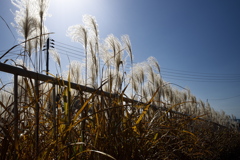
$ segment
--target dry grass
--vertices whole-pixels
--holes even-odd
[[[182,104],[177,104],[173,106],[167,111],[153,109],[150,105],[144,104],[139,105],[125,102],[123,99],[124,90],[121,92],[120,97],[112,98],[94,93],[88,94],[79,90],[71,89],[71,95],[67,86],[53,88],[52,85],[45,83],[39,85],[39,96],[34,92],[35,84],[30,80],[24,79],[23,86],[18,87],[26,89],[19,97],[18,108],[18,136],[16,140],[14,136],[14,116],[10,109],[12,104],[7,101],[1,101],[1,118],[1,156],[5,159],[13,159],[14,155],[12,151],[16,151],[16,154],[19,159],[122,159],[207,159],[217,159],[234,149],[239,143],[239,133],[230,128],[224,127],[214,123],[209,123],[195,117],[182,115],[172,112],[172,109]],[[36,116],[36,100],[38,100],[40,105],[39,116],[38,146],[36,150],[36,131],[37,127]],[[12,95],[6,95],[2,88],[0,93],[12,101]],[[57,107],[54,114],[53,106],[55,102]],[[59,96],[54,98],[54,93]],[[28,98],[24,98],[26,93]],[[154,98],[149,101],[150,103]]]
[[[86,58],[81,62],[75,61],[71,62],[65,76],[59,73],[61,78],[57,77],[54,84],[18,76],[18,85],[17,110],[13,110],[14,102],[14,90],[11,84],[1,84],[0,89],[0,159],[92,159],[96,160],[109,159],[125,160],[134,159],[138,160],[173,159],[225,159],[240,146],[240,136],[237,128],[234,116],[230,117],[223,112],[216,112],[208,103],[198,100],[186,89],[180,90],[170,83],[165,82],[161,76],[160,67],[155,58],[151,57],[145,62],[133,65],[133,57],[131,43],[127,35],[122,36],[121,41],[111,34],[100,44],[96,21],[94,17],[84,15],[83,25],[69,27],[68,34],[71,38],[84,46]],[[23,45],[25,53],[19,66],[25,69],[33,68],[41,73],[41,55],[42,42],[46,37],[41,36],[46,33],[43,23],[46,12],[37,18],[31,17],[40,22],[38,33],[24,29],[20,35],[25,35]],[[28,14],[23,18],[20,12],[28,13],[24,5],[19,5],[23,0],[18,2],[19,10],[16,24],[21,32],[21,22],[28,23]],[[95,92],[89,93],[77,88],[72,88],[70,81],[89,87],[96,88]],[[61,71],[60,55],[53,51],[57,63]],[[126,74],[127,58],[130,58],[131,71]],[[43,12],[47,9],[47,1],[38,1],[46,4],[39,7]],[[68,85],[64,84],[62,79],[68,80]],[[128,99],[134,99],[140,102],[132,101]],[[36,44],[31,41],[38,41]]]

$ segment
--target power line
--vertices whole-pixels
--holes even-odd
[[[207,99],[210,100],[223,100],[235,98],[240,97],[240,95],[236,95],[236,96],[229,97],[216,99]]]
[[[70,45],[63,43],[64,42],[54,41],[56,42],[66,46],[71,47],[77,49],[82,50],[84,49],[80,48]]]
[[[205,73],[197,72],[187,71],[172,69],[161,67],[161,75],[164,77],[171,79],[186,81],[203,82],[239,82],[240,80],[240,74],[223,74],[209,73]],[[58,50],[60,55],[61,54],[68,55],[69,57],[73,57],[78,59],[85,58],[85,56],[82,48],[78,48],[71,45],[70,45],[57,41],[54,42],[59,43],[55,45],[57,46],[56,50]],[[131,66],[129,63],[126,63],[125,69],[128,70],[130,70]],[[11,55],[8,56],[8,58],[14,56],[16,56],[12,54],[17,54],[15,50],[14,52],[10,52]],[[22,50],[18,50],[17,52],[20,51]]]
[[[215,73],[208,73],[198,72],[188,71],[173,69],[166,68],[164,67],[159,67],[162,69],[173,71],[182,72],[189,73],[193,73],[203,75],[210,75],[223,76],[223,75],[226,76],[232,76],[230,75],[236,76],[240,76],[240,74],[229,74],[225,73],[221,74]]]
[[[163,78],[178,80],[183,81],[201,82],[240,82],[240,74],[225,74],[207,73],[203,73],[186,71],[171,69],[165,68],[163,68],[167,70],[161,70],[161,74]],[[125,68],[129,69],[129,65],[125,65],[128,66]],[[168,70],[170,71],[165,71]]]
[[[202,80],[196,79],[185,79],[187,78],[183,79],[180,78],[176,77],[178,78],[175,77],[163,76],[164,80],[165,78],[170,79],[182,81],[198,82],[209,82],[218,83],[216,82],[223,83],[236,82],[240,82],[240,80],[217,80],[203,79]]]
[[[225,73],[221,74],[215,73],[207,73],[199,72],[187,71],[172,69],[161,67],[160,66],[161,70],[161,73],[164,74],[168,74],[169,76],[174,75],[178,76],[177,75],[183,76],[187,77],[185,76],[194,77],[199,77],[203,78],[201,77],[212,78],[225,78],[229,79],[236,78],[240,78],[240,74],[229,74]],[[127,65],[129,65],[128,63]]]
[[[175,75],[162,73],[163,76],[166,76],[176,78],[192,79],[195,80],[195,79],[200,80],[217,80],[222,81],[220,80],[225,81],[226,79],[226,81],[230,80],[228,81],[235,80],[240,81],[240,77],[217,77],[219,78],[215,77],[203,77],[199,76],[201,77],[197,76],[187,76]]]
[[[78,53],[83,53],[83,51],[80,51],[76,50],[66,47],[56,44],[56,46],[60,47],[61,48],[67,49]]]
[[[190,74],[187,72],[183,73],[168,71],[162,71],[162,73],[166,73],[170,74],[168,73],[173,74],[182,75],[191,76],[196,77],[194,76],[207,77],[215,77],[213,78],[222,77],[239,77],[240,79],[240,74],[228,74],[230,75],[222,74],[216,74],[212,75],[204,74]]]
[[[71,57],[79,59],[83,57],[78,57],[70,54],[70,55],[67,53],[58,52],[59,54],[63,54],[68,56]]]
[[[235,77],[225,76],[209,76],[205,76],[193,74],[178,74],[180,73],[173,74],[176,72],[169,72],[163,71],[162,70],[161,75],[163,78],[172,79],[183,81],[201,82],[240,82],[240,77],[236,76]],[[126,69],[130,70],[131,67],[128,67],[128,65],[126,65]],[[171,74],[168,74],[169,73]]]
[[[73,53],[75,52],[70,52],[66,50],[57,48],[57,50],[64,52],[66,52],[66,54],[71,54],[72,55],[82,57],[80,58],[84,57],[84,55]]]

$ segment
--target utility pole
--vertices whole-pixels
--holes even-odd
[[[55,47],[51,45],[54,45],[53,41],[54,43],[54,40],[53,39],[49,39],[48,37],[46,47],[45,45],[43,46],[47,48],[42,50],[45,51],[46,49],[46,75],[48,75],[49,71],[49,49],[50,47],[53,48]],[[51,43],[49,42],[52,41]]]

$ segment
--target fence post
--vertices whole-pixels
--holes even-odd
[[[55,154],[54,152],[55,158],[56,160],[57,158],[57,141],[58,143],[57,138],[57,130],[56,115],[56,107],[57,103],[56,98],[56,94],[55,83],[53,83],[53,94],[52,92],[53,96],[53,102],[52,100],[53,106],[52,110],[53,112],[53,125],[54,139],[56,141],[54,149]]]
[[[71,119],[71,114],[70,111],[71,113],[71,109],[70,106],[71,108],[70,102],[71,104],[71,95],[70,88],[68,85],[68,112],[67,110],[68,114],[68,127],[70,125]]]
[[[14,148],[15,146],[14,151],[14,159],[17,159],[17,155],[18,143],[18,75],[16,74],[14,74]]]
[[[35,96],[36,100],[35,113],[35,118],[36,116],[35,123],[35,127],[36,125],[35,132],[35,158],[38,159],[39,149],[39,144],[38,146],[39,142],[39,97],[40,99],[39,94],[39,83],[38,79],[35,79],[35,91],[36,95]]]

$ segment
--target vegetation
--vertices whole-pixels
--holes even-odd
[[[1,84],[0,91],[0,113],[1,117],[0,126],[0,158],[5,159],[92,159],[96,160],[107,159],[116,159],[123,160],[134,159],[138,160],[149,159],[224,159],[235,154],[240,144],[240,137],[234,116],[229,116],[222,112],[214,111],[209,104],[197,99],[186,89],[179,87],[183,90],[177,89],[176,85],[166,82],[162,79],[160,67],[155,58],[151,57],[145,62],[133,64],[133,55],[130,40],[127,35],[122,36],[120,40],[113,35],[109,35],[104,41],[100,42],[96,20],[93,16],[83,15],[83,24],[69,27],[67,34],[72,40],[78,42],[85,48],[85,60],[70,62],[68,72],[58,72],[55,83],[39,81],[25,77],[18,76],[18,106],[17,115],[13,113],[14,99],[14,87],[10,84]],[[23,40],[23,52],[19,60],[13,60],[15,66],[42,73],[42,52],[43,45],[47,38],[48,33],[44,23],[47,14],[48,0],[12,0],[12,2],[19,10],[15,12],[15,26]],[[72,89],[70,81],[86,87],[94,88],[95,92],[86,92],[79,88]],[[61,70],[61,62],[56,50],[51,50],[52,55]],[[126,73],[126,65],[131,65],[131,71]],[[63,84],[63,79],[67,80],[69,84]]]

